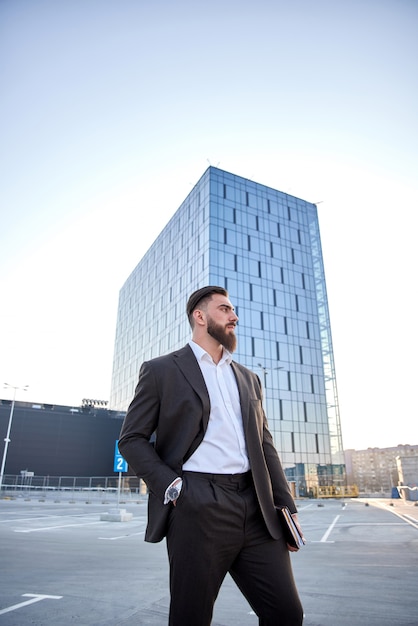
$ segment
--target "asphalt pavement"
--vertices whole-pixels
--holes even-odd
[[[80,493],[42,496],[24,495],[0,499],[0,626],[166,626],[168,613],[168,572],[165,543],[149,544],[143,541],[146,522],[146,496],[126,502],[117,502],[115,497]],[[413,502],[357,499],[348,501],[330,500],[314,500],[298,501],[299,515],[308,543],[297,553],[291,555],[295,576],[305,612],[304,626],[418,626],[418,508]],[[259,622],[229,576],[225,581],[216,604],[212,626],[256,626]],[[132,520],[124,522],[100,521],[101,514],[120,507],[133,514]]]

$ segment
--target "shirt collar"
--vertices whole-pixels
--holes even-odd
[[[198,344],[190,339],[189,344],[197,360],[199,361],[203,359],[207,360],[206,357],[213,363],[213,359],[212,358],[207,351],[206,351]],[[219,365],[226,363],[229,365],[232,361],[232,354],[223,346],[223,352],[222,357],[218,364]]]

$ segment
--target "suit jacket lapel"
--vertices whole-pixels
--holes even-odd
[[[193,353],[189,345],[186,346],[174,354],[175,360],[176,363],[183,373],[186,379],[193,388],[201,400],[203,407],[203,421],[204,429],[206,432],[210,411],[210,402],[207,389],[201,370]]]
[[[248,387],[248,383],[243,373],[238,369],[232,360],[231,366],[235,375],[239,392],[241,409],[242,416],[244,429],[246,429],[249,417],[249,404]]]

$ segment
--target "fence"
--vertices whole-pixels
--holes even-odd
[[[29,473],[20,475],[4,475],[1,493],[3,497],[13,497],[17,496],[51,498],[58,499],[65,496],[75,499],[85,498],[97,500],[109,499],[115,496],[130,500],[135,500],[147,495],[147,489],[145,483],[140,479],[134,476],[121,476],[119,481],[119,475],[107,477],[80,477],[58,476],[36,476]]]

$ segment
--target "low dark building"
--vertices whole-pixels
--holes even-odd
[[[4,475],[18,475],[23,471],[34,472],[35,476],[114,476],[113,465],[114,461],[115,441],[118,439],[124,413],[90,405],[76,407],[20,402],[15,402],[12,424]],[[12,402],[8,400],[0,400],[0,437],[2,442],[6,437]]]

